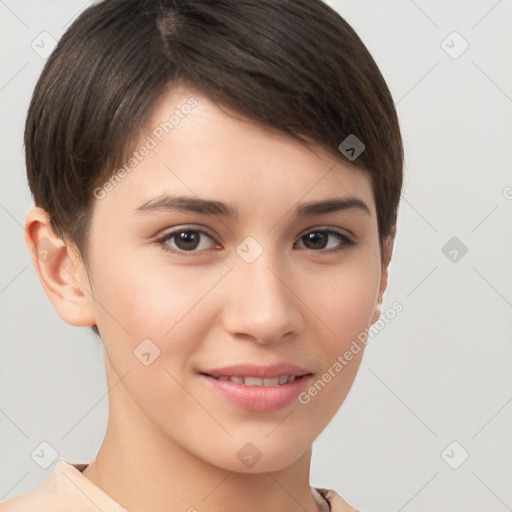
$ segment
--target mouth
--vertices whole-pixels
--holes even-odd
[[[301,379],[312,374],[292,375],[280,375],[276,377],[268,378],[263,378],[255,376],[236,376],[224,375],[216,376],[204,373],[201,374],[215,379],[219,381],[227,381],[248,386],[258,386],[267,387],[284,385]]]
[[[291,404],[296,400],[297,396],[307,385],[313,376],[313,373],[294,365],[282,364],[269,366],[240,365],[198,372],[201,379],[214,394],[218,398],[226,399],[232,404],[243,409],[255,412],[272,412],[283,408]]]

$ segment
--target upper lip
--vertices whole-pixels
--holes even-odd
[[[262,378],[273,378],[285,375],[290,376],[297,376],[295,377],[312,374],[308,370],[293,364],[284,363],[280,364],[277,364],[265,366],[259,366],[251,364],[244,364],[234,365],[226,367],[200,371],[200,373],[216,377],[223,376],[235,376],[246,377],[250,376]]]

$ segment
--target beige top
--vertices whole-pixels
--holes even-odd
[[[40,486],[33,490],[2,502],[0,506],[0,512],[99,512],[129,512],[127,510],[82,474],[88,464],[70,463],[63,459],[59,459],[53,469]],[[321,508],[321,512],[359,512],[344,501],[335,491],[317,488],[312,488],[314,497]]]

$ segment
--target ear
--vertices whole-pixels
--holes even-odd
[[[373,314],[371,322],[372,326],[379,318],[381,313],[381,307],[383,299],[383,296],[387,287],[388,281],[388,270],[393,250],[395,235],[394,229],[392,234],[385,239],[382,246],[381,259],[381,266],[382,264],[379,291],[376,307]]]
[[[87,272],[77,250],[70,245],[66,245],[54,232],[50,224],[48,214],[39,207],[32,207],[27,214],[25,220],[25,242],[28,248],[32,263],[45,292],[62,320],[71,325],[78,326],[92,326],[97,324],[93,314],[93,299]]]

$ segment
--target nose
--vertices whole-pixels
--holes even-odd
[[[289,264],[284,270],[283,261],[277,262],[275,257],[270,258],[269,251],[264,251],[254,262],[248,263],[236,255],[233,271],[225,288],[227,296],[224,301],[226,305],[223,311],[224,328],[232,335],[241,339],[245,338],[263,344],[270,344],[286,339],[291,339],[303,329],[303,320],[300,309],[300,299],[295,295],[292,275]]]

